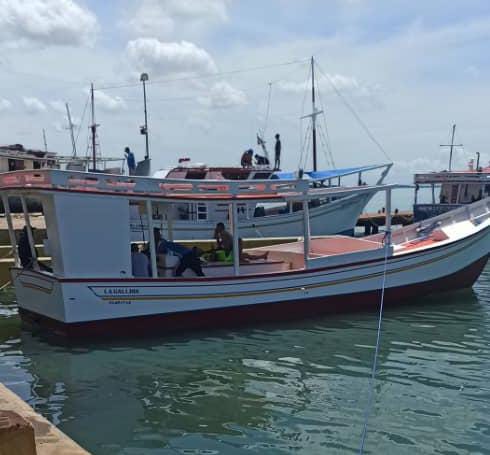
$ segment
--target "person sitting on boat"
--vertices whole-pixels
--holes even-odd
[[[134,277],[146,277],[150,276],[150,262],[148,257],[145,253],[141,252],[137,244],[131,244],[131,249],[132,273]]]
[[[250,254],[246,252],[243,251],[243,243],[242,238],[239,238],[239,255],[240,263],[246,263],[260,259],[266,260],[268,256],[268,252],[266,251],[265,253],[261,254]]]
[[[253,151],[252,149],[248,149],[250,150],[246,150],[242,155],[241,160],[241,166],[245,168],[247,167],[251,167],[253,163],[252,164],[253,155]]]
[[[262,156],[258,154],[255,154],[255,159],[256,165],[268,165],[270,164],[269,160],[266,156]]]
[[[187,268],[189,268],[198,276],[205,276],[202,269],[200,258],[199,259],[200,253],[197,247],[193,247],[192,249],[188,248],[181,244],[167,240],[161,236],[159,229],[155,228],[154,230],[155,240],[157,247],[157,254],[167,254],[171,253],[179,258],[180,262],[175,271],[175,276],[180,277]]]
[[[217,249],[223,249],[228,255],[233,249],[233,236],[226,230],[223,222],[218,222],[215,229],[214,235],[217,245]]]
[[[131,152],[129,147],[125,147],[125,151],[124,151],[127,162],[128,170],[129,175],[133,175],[135,174],[136,166],[135,158],[133,153]]]

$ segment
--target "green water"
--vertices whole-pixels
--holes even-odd
[[[0,299],[0,379],[70,436],[95,454],[198,454],[287,453],[324,454],[357,453],[359,444],[376,332],[376,314],[357,314],[241,329],[202,332],[174,337],[63,345],[34,336],[21,328],[12,292],[2,292]],[[442,297],[420,300],[412,305],[388,310],[385,314],[375,399],[365,453],[402,454],[490,454],[490,264],[473,290]]]

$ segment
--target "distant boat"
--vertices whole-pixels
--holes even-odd
[[[462,146],[462,144],[454,144],[454,140],[456,125],[453,124],[451,144],[441,146],[446,147],[450,147],[450,153],[448,170],[433,172],[417,173],[414,177],[415,190],[414,211],[414,221],[419,221],[451,211],[464,205],[470,204],[490,196],[490,164],[486,167],[480,165],[480,155],[477,151],[477,160],[470,159],[467,170],[452,170],[452,161],[453,149],[458,146]],[[430,189],[430,202],[421,202],[422,197],[419,195],[420,189]]]

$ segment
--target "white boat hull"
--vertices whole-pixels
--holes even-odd
[[[55,279],[39,273],[13,269],[13,280],[21,313],[24,319],[46,324],[64,333],[111,335],[121,330],[125,334],[141,332],[157,327],[164,332],[186,327],[213,326],[249,321],[276,320],[304,315],[368,308],[378,304],[385,262],[379,258],[374,260],[323,268],[262,275],[221,278],[118,279],[113,280],[93,279]],[[419,250],[391,256],[386,263],[386,304],[395,303],[420,295],[472,286],[487,262],[490,242],[490,227],[486,224],[478,231],[458,241],[432,248]]]

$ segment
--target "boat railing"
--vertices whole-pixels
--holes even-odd
[[[409,226],[398,229],[393,232],[392,237],[394,244],[399,244],[408,242],[417,238],[427,229],[433,226],[440,228],[464,221],[469,221],[475,224],[479,224],[490,217],[490,197],[489,197],[471,204],[460,206],[460,207],[442,214]]]
[[[280,181],[276,180],[232,181],[189,180],[183,181],[179,179],[160,179],[144,177],[120,176],[75,171],[53,170],[37,170],[35,171],[19,171],[0,175],[0,188],[21,188],[60,189],[78,191],[122,193],[132,195],[185,196],[195,197],[199,196],[231,196],[250,195],[265,196],[269,195],[274,197],[307,194],[310,184],[305,180]]]
[[[185,200],[217,200],[221,199],[266,200],[302,200],[313,199],[325,196],[329,197],[333,196],[382,191],[390,191],[397,188],[407,188],[412,186],[394,184],[354,187],[332,188],[311,188],[309,181],[305,179],[287,180],[247,180],[243,181],[203,180],[162,179],[147,177],[137,177],[63,170],[43,169],[41,170],[18,171],[0,174],[0,189],[9,190],[50,190],[58,190],[112,194],[123,194],[129,197],[155,197]]]

